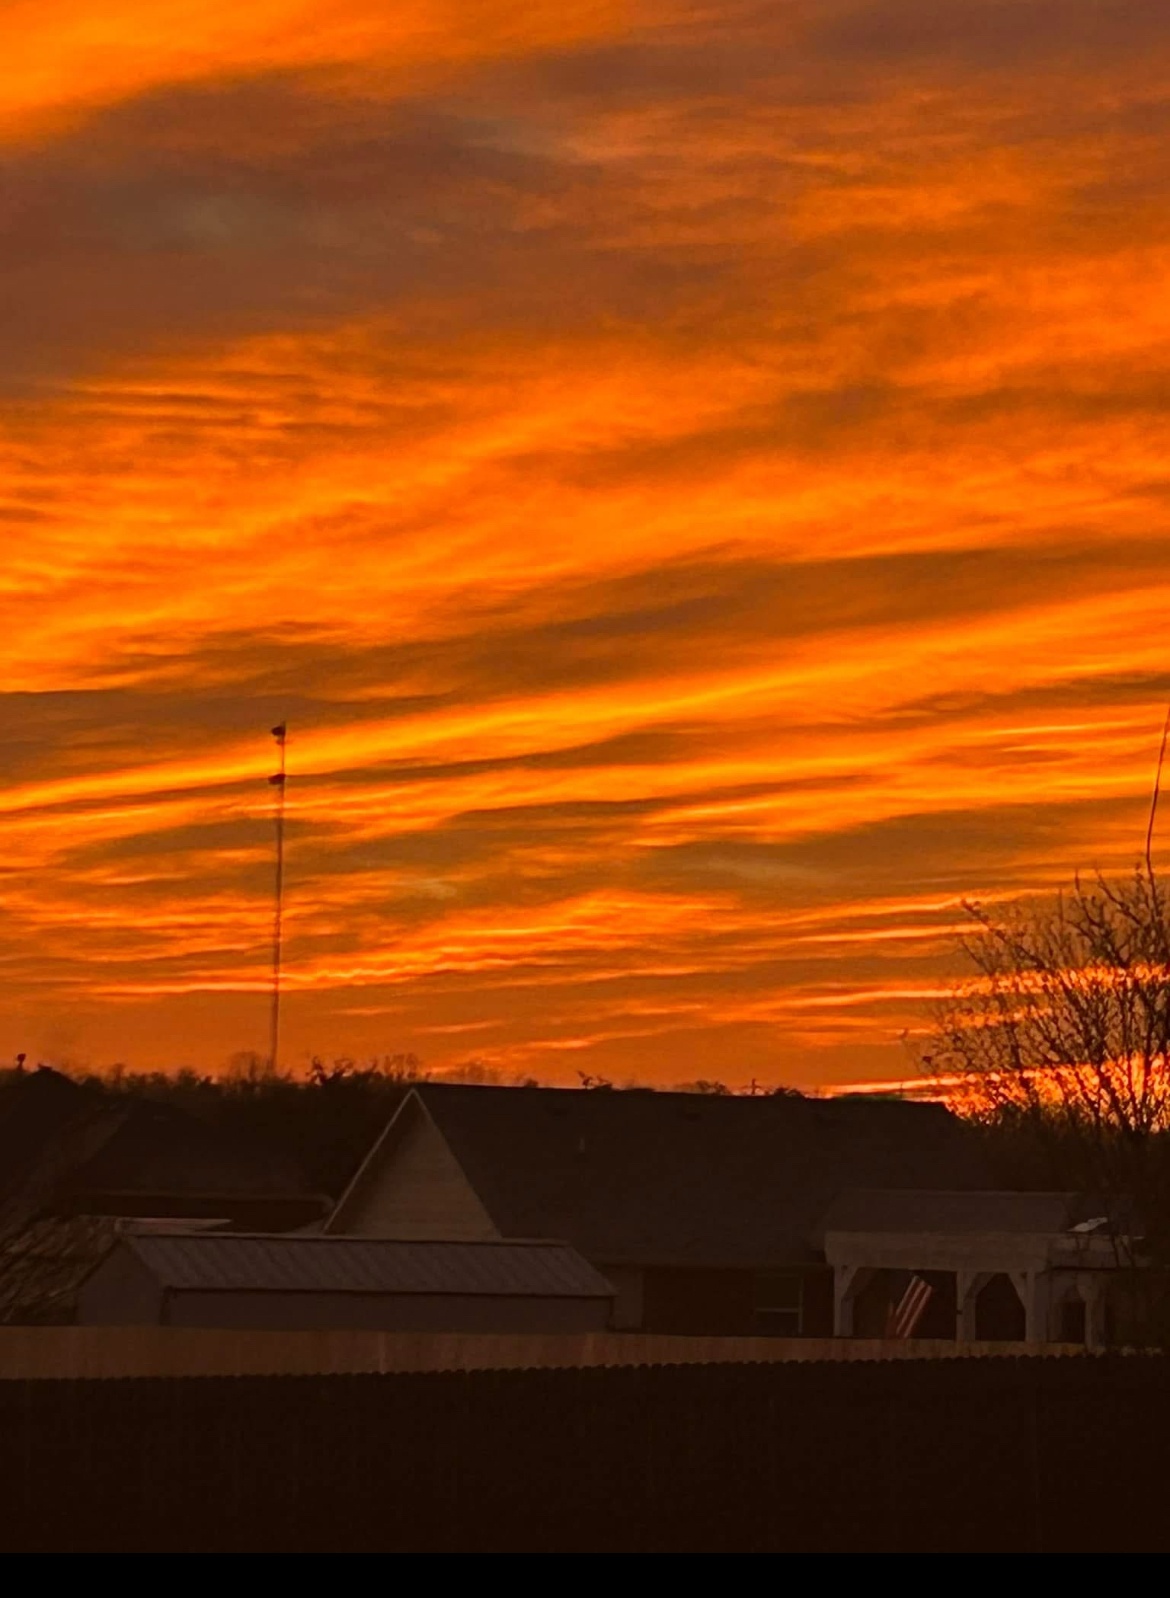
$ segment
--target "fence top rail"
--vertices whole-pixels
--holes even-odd
[[[913,1362],[1097,1359],[1078,1345],[887,1340],[686,1337],[623,1333],[521,1335],[330,1332],[232,1331],[158,1327],[0,1327],[0,1380],[206,1376],[300,1376],[694,1365],[807,1365]]]

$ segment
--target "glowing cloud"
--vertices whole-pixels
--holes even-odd
[[[1160,2],[1085,0],[819,0],[818,5],[576,0],[527,17],[498,1],[16,2],[0,17],[0,337],[0,775],[0,1049],[106,1061],[215,1063],[263,1042],[270,880],[267,727],[290,719],[288,1054],[415,1050],[437,1068],[469,1059],[570,1081],[578,1069],[622,1078],[855,1082],[904,1074],[898,1039],[943,979],[962,895],[1006,896],[1134,856],[1166,697],[1170,206],[1165,168],[1170,28]]]

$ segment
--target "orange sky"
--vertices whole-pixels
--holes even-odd
[[[903,1074],[901,1035],[946,974],[959,897],[1009,895],[1136,856],[1170,680],[1167,401],[1170,396],[1170,12],[1164,0],[570,0],[545,8],[479,0],[10,0],[0,14],[0,531],[0,1057],[211,1066],[265,1042],[273,722],[291,721],[287,1057],[414,1050],[436,1069],[480,1059],[506,1073],[836,1084]]]

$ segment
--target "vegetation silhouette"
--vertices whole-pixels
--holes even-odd
[[[973,932],[959,944],[969,971],[936,1006],[919,1056],[925,1071],[948,1082],[952,1104],[984,1127],[1008,1185],[1072,1188],[1099,1199],[1121,1264],[1130,1271],[1135,1308],[1146,1323],[1144,1336],[1170,1337],[1167,1269],[1170,1265],[1170,906],[1165,889],[1148,861],[1121,881],[1075,879],[1071,888],[1050,901],[1022,902],[996,911],[968,903]]]

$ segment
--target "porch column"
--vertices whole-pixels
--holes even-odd
[[[835,1265],[834,1270],[834,1312],[833,1333],[834,1337],[849,1337],[853,1335],[855,1297],[864,1287],[873,1275],[872,1269],[850,1265]]]
[[[977,1340],[977,1301],[980,1292],[990,1279],[991,1273],[984,1271],[959,1270],[955,1273],[956,1279],[956,1337],[958,1341],[972,1342]]]
[[[1078,1289],[1085,1305],[1085,1349],[1099,1351],[1107,1347],[1106,1316],[1107,1282],[1096,1276],[1081,1276],[1078,1281]]]
[[[1025,1310],[1025,1342],[1043,1343],[1050,1340],[1048,1321],[1049,1317],[1049,1277],[1046,1271],[1033,1270],[1024,1272],[1012,1272],[1009,1276]]]

